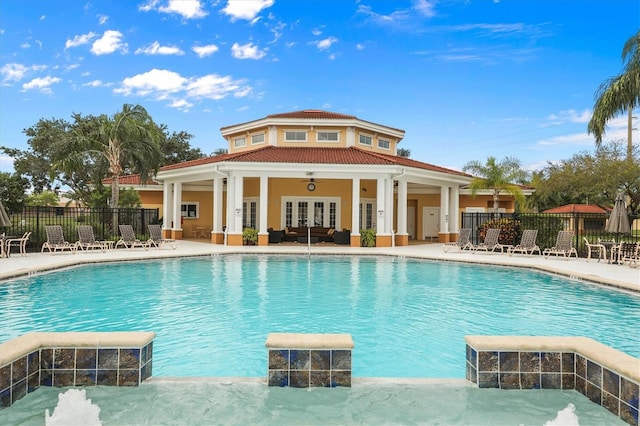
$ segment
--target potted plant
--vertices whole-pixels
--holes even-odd
[[[364,247],[375,247],[376,243],[376,233],[375,229],[369,228],[368,229],[364,229],[360,230],[361,246]]]
[[[258,230],[254,228],[250,227],[243,228],[243,232],[242,236],[244,245],[256,245],[258,241]]]

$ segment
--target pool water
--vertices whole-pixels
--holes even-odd
[[[465,378],[465,335],[556,335],[587,336],[639,358],[640,350],[637,344],[637,319],[640,315],[640,297],[529,270],[387,257],[239,255],[91,265],[0,283],[0,342],[31,331],[155,331],[153,376],[265,377],[267,373],[265,339],[270,332],[351,333],[354,340],[353,377],[404,377]]]
[[[440,425],[542,425],[556,418],[558,412],[573,403],[580,426],[599,425],[625,425],[623,421],[575,391],[544,390],[526,391],[508,391],[493,389],[480,389],[470,386],[450,384],[358,384],[351,388],[323,388],[301,389],[268,387],[262,383],[160,382],[145,383],[137,388],[86,387],[86,397],[100,408],[99,418],[103,425],[209,425],[213,424],[236,425],[298,425],[359,424],[373,425],[406,424]],[[56,406],[59,394],[67,388],[43,388],[16,402],[10,409],[0,410],[0,425],[43,425],[46,409],[51,414]]]

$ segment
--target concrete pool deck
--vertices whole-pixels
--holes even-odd
[[[575,280],[592,282],[640,293],[640,268],[633,268],[627,265],[610,264],[592,259],[588,262],[583,258],[571,258],[567,260],[561,257],[525,256],[517,254],[511,257],[504,253],[498,253],[444,252],[440,243],[413,244],[408,246],[385,248],[370,248],[348,247],[330,244],[314,244],[309,247],[303,244],[258,246],[227,246],[179,239],[176,251],[169,248],[145,250],[141,248],[109,250],[105,252],[97,250],[90,251],[49,253],[28,253],[26,257],[14,252],[11,257],[0,259],[0,280],[42,273],[47,271],[85,264],[120,261],[144,260],[149,259],[245,253],[252,254],[288,254],[361,255],[408,257],[434,260],[451,261],[528,268],[565,276]]]

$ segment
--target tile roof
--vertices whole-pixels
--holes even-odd
[[[142,185],[141,179],[139,174],[133,174],[129,175],[124,175],[119,177],[119,183],[122,185]],[[109,185],[112,183],[112,178],[106,178],[102,180],[102,184]],[[147,180],[145,185],[159,185],[158,183],[152,180]]]
[[[225,162],[285,163],[322,164],[361,165],[397,165],[450,174],[471,177],[468,174],[454,170],[441,167],[403,157],[372,152],[355,147],[343,148],[278,147],[274,146],[268,146],[258,149],[237,153],[214,156],[166,166],[161,168],[160,171],[172,170],[206,164]]]
[[[581,204],[570,204],[561,206],[550,209],[543,211],[543,213],[597,213],[601,214],[603,213],[607,213],[607,210],[597,205]]]

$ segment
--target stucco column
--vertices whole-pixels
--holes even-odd
[[[407,181],[398,181],[397,198],[397,226],[395,244],[399,246],[404,246],[408,245],[407,218]]]
[[[175,182],[173,185],[173,217],[172,238],[177,239],[182,239],[183,234],[182,223],[181,207],[182,201],[182,182]]]
[[[449,186],[440,186],[440,207],[439,230],[439,242],[449,242]]]
[[[213,179],[213,219],[212,217],[213,228],[211,236],[211,242],[215,244],[224,244],[223,217],[223,190],[224,178],[218,177]]]
[[[227,220],[228,227],[227,236],[227,245],[242,245],[243,205],[243,176],[230,176],[228,179],[227,198],[228,211]]]
[[[360,179],[356,177],[352,179],[352,205],[351,228],[351,246],[360,247],[360,236],[359,232],[360,222]]]
[[[459,221],[460,217],[459,208],[459,186],[456,185],[450,188],[450,202],[449,225],[450,241],[457,241],[459,232]]]
[[[390,210],[392,204],[390,199],[391,189],[391,179],[385,178],[378,178],[376,182],[377,184],[377,196],[376,200],[377,212],[375,212],[376,216],[376,247],[392,247],[391,236],[391,220],[393,216]]]
[[[170,238],[173,219],[173,206],[172,202],[173,194],[173,184],[165,181],[163,183],[163,203],[162,216],[163,220],[162,224],[163,236],[165,238]]]
[[[267,229],[268,221],[268,176],[260,176],[260,188],[259,211],[259,228],[258,245],[268,245],[268,233]]]

